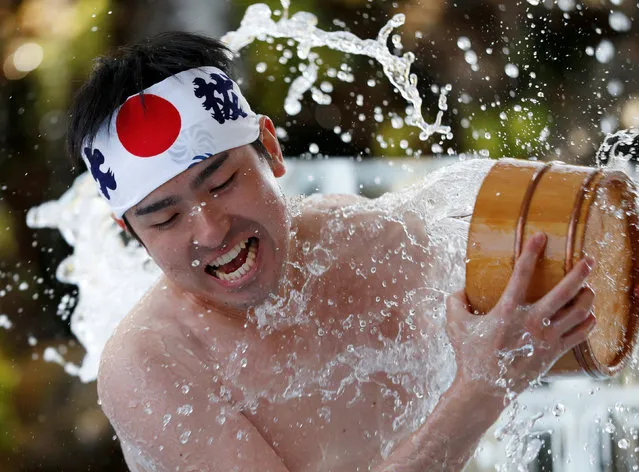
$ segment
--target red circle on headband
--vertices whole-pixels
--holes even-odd
[[[128,152],[138,157],[145,158],[152,157],[166,151],[176,141],[181,129],[181,117],[176,107],[167,100],[159,96],[151,94],[144,94],[144,99],[139,94],[127,100],[121,108],[116,119],[116,130],[121,143]]]

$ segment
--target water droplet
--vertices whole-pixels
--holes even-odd
[[[313,154],[317,154],[319,151],[319,146],[315,143],[311,143],[309,146],[309,151]]]
[[[171,420],[172,416],[171,414],[165,414],[163,418],[163,430],[168,425]]]
[[[465,36],[460,36],[457,41],[457,45],[460,49],[465,51],[471,48],[471,42],[469,38]]]
[[[618,447],[621,449],[627,449],[629,446],[629,442],[627,439],[623,438],[618,441]]]
[[[264,73],[267,69],[267,64],[263,62],[261,62],[256,65],[256,71],[260,73]]]
[[[404,121],[402,117],[396,115],[391,118],[391,124],[393,128],[398,129],[402,128],[404,124]]]
[[[607,86],[607,90],[610,95],[614,97],[618,97],[619,96],[623,93],[624,87],[623,83],[620,80],[616,79],[612,79],[608,82]]]
[[[333,86],[331,83],[327,81],[323,81],[320,85],[320,89],[324,92],[327,93],[331,93],[333,90]]]
[[[546,327],[550,326],[551,322],[551,320],[550,319],[546,317],[547,318],[543,318],[542,323],[543,326]]]
[[[190,210],[189,215],[189,216],[193,217],[202,212],[202,209],[200,205],[196,205]]]
[[[608,421],[604,426],[604,431],[609,434],[613,434],[616,430],[616,428],[612,422],[611,423],[609,419]]]
[[[0,328],[11,329],[13,325],[6,314],[0,314]]]
[[[287,98],[285,101],[284,108],[287,114],[292,115],[292,116],[296,115],[301,111],[302,107],[301,103],[299,101],[290,99]]]
[[[565,12],[569,12],[573,10],[575,7],[575,0],[557,0],[557,4],[560,9],[561,10]]]
[[[509,63],[505,65],[505,72],[507,76],[513,78],[517,78],[519,75],[519,70],[517,66],[513,64]]]
[[[464,56],[465,60],[468,64],[472,65],[476,64],[478,59],[477,55],[474,51],[470,50],[469,50],[465,52]]]
[[[185,431],[180,435],[179,440],[181,444],[186,444],[189,440],[191,433],[191,431]]]
[[[615,47],[610,40],[604,39],[599,44],[596,49],[595,54],[596,59],[601,63],[606,63],[611,62],[614,57],[615,53]]]
[[[552,410],[552,414],[556,417],[561,417],[565,412],[565,406],[561,403],[557,403],[553,406]]]
[[[331,416],[331,410],[330,408],[325,406],[326,407],[322,407],[317,410],[318,416],[326,422],[330,422]]]
[[[193,268],[194,267],[198,267],[200,265],[200,261],[198,260],[193,260],[191,264]]]
[[[619,11],[615,11],[610,13],[609,18],[609,22],[610,26],[614,31],[621,32],[625,32],[630,30],[632,26],[631,20],[623,13]]]

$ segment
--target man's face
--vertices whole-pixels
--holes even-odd
[[[183,290],[208,303],[231,309],[244,309],[265,299],[267,295],[276,289],[286,259],[289,241],[290,222],[282,193],[275,179],[285,173],[280,149],[264,142],[272,157],[271,161],[261,157],[251,145],[242,146],[219,154],[197,164],[155,190],[136,206],[126,212],[126,217],[154,260],[170,280]]]

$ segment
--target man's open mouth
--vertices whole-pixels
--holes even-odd
[[[225,254],[219,257],[206,266],[205,271],[209,274],[223,281],[234,281],[239,279],[250,271],[254,267],[259,243],[257,238],[251,237],[246,240],[239,243]]]

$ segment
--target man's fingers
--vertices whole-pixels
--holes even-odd
[[[447,312],[450,313],[467,312],[469,308],[467,298],[464,290],[460,290],[449,295],[446,301]]]
[[[564,335],[561,339],[565,351],[567,351],[579,344],[585,341],[596,324],[596,318],[591,314],[586,319]]]
[[[525,245],[519,258],[515,263],[513,273],[503,294],[501,299],[512,300],[516,305],[523,302],[536,267],[538,259],[545,247],[547,239],[545,233],[536,233],[529,238]]]
[[[590,314],[593,306],[595,296],[592,290],[587,287],[583,287],[574,299],[574,303],[559,311],[554,316],[550,318],[552,329],[555,329],[558,334],[562,336],[586,320]]]
[[[556,286],[535,304],[535,310],[542,316],[552,315],[570,302],[579,292],[582,288],[586,279],[591,271],[595,261],[590,258],[580,260],[573,268]]]

